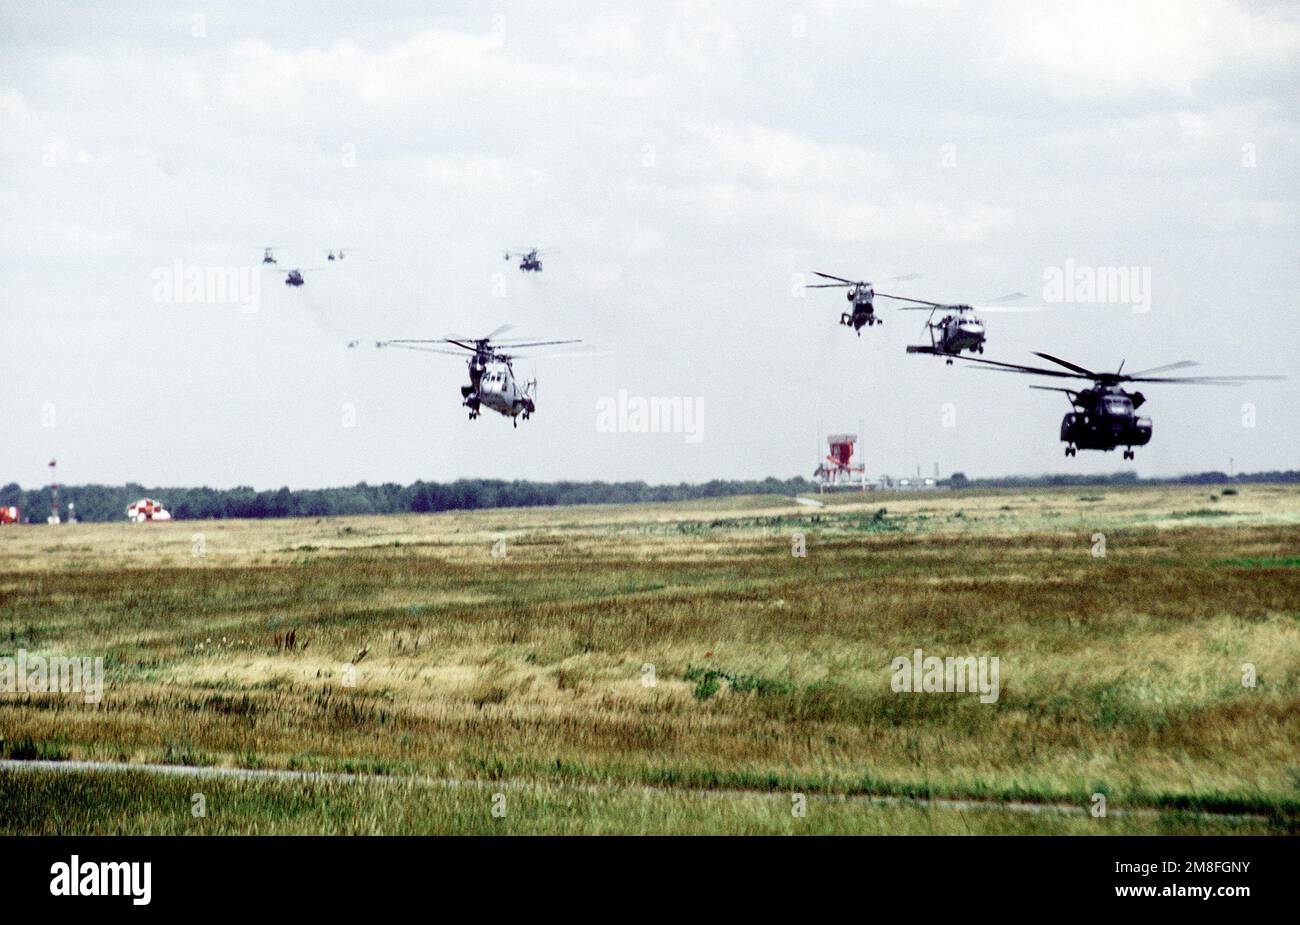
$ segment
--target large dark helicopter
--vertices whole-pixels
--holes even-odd
[[[1049,369],[1012,364],[972,357],[960,357],[968,361],[990,365],[1000,370],[1052,377],[1092,380],[1093,386],[1080,390],[1041,386],[1029,386],[1035,389],[1064,392],[1069,398],[1074,409],[1062,419],[1060,439],[1066,443],[1065,456],[1076,456],[1078,449],[1109,451],[1124,446],[1124,459],[1134,459],[1133,447],[1145,445],[1151,440],[1152,424],[1151,418],[1135,414],[1146,400],[1142,393],[1125,391],[1121,384],[1132,382],[1231,385],[1250,380],[1278,380],[1286,377],[1266,376],[1156,377],[1149,374],[1196,366],[1194,361],[1182,361],[1129,374],[1122,374],[1123,362],[1115,373],[1095,372],[1043,352],[1035,352],[1036,356],[1057,364],[1064,369]]]
[[[520,416],[526,421],[536,409],[536,377],[522,383],[515,375],[511,361],[521,357],[517,350],[530,348],[581,343],[577,339],[542,341],[493,341],[501,334],[511,329],[512,325],[505,325],[481,338],[446,338],[427,340],[402,339],[376,342],[377,347],[391,346],[426,352],[465,357],[468,351],[469,384],[461,387],[463,405],[469,409],[469,419],[477,419],[483,406],[511,419],[516,427]],[[452,345],[460,350],[448,350],[442,347],[429,345]],[[546,354],[551,359],[565,354]]]
[[[915,304],[900,306],[900,310],[930,311],[924,330],[929,334],[930,345],[907,345],[906,352],[944,356],[948,365],[952,365],[953,357],[965,351],[982,354],[986,340],[985,326],[976,312],[1013,312],[1038,311],[1037,307],[1008,306],[1003,304],[1024,298],[1024,294],[1019,292],[1005,295],[979,306],[964,304],[946,304],[904,297],[889,297]],[[943,317],[936,321],[935,314],[944,312]]]
[[[541,250],[535,247],[527,250],[506,251],[503,258],[508,261],[515,257],[522,258],[518,268],[523,271],[536,272],[542,272],[542,263],[540,258]]]
[[[883,324],[883,319],[876,317],[874,309],[874,298],[877,296],[897,299],[901,297],[876,292],[871,281],[854,281],[815,271],[811,271],[817,276],[834,281],[826,284],[808,284],[805,288],[847,288],[846,298],[852,305],[851,311],[841,313],[840,324],[851,327],[860,335],[860,328],[868,325]],[[912,274],[892,278],[886,281],[904,281],[919,278]]]

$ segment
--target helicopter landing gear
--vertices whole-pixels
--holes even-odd
[[[949,357],[945,362],[946,365],[951,366],[953,365],[953,360]]]
[[[1068,457],[1072,457],[1077,455],[1077,448],[1072,445],[1068,445],[1065,449],[1065,455]]]
[[[513,427],[517,429],[518,423],[518,419],[517,417],[512,419]]]
[[[475,410],[471,410],[468,415],[469,420],[474,420],[479,416],[479,412]]]
[[[984,347],[982,344],[977,347],[977,352],[982,355],[984,352]]]
[[[1124,451],[1123,458],[1126,460],[1133,460],[1135,457],[1134,451],[1130,448]]]

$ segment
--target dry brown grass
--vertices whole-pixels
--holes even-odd
[[[0,728],[9,747],[26,740],[66,757],[470,776],[911,793],[1081,801],[1101,789],[1118,805],[1207,805],[1254,809],[1292,826],[1298,795],[1300,640],[1297,625],[1300,490],[1248,485],[1235,497],[1200,488],[826,497],[822,510],[767,497],[704,503],[286,521],[90,525],[0,530],[0,648],[107,657],[110,686],[98,708],[66,696],[0,695]],[[987,706],[968,696],[894,694],[889,688],[889,660],[919,647],[933,654],[997,655],[1002,661],[1002,699]],[[759,691],[698,697],[687,667],[708,666],[773,682]],[[795,530],[807,533],[808,557],[790,556]],[[1254,663],[1261,683],[1243,689],[1240,666]],[[344,685],[350,661],[365,647],[353,687]],[[1107,557],[1090,555],[1096,532],[1106,533]],[[490,555],[497,535],[507,536],[507,557]],[[656,685],[642,683],[646,664],[655,666]]]

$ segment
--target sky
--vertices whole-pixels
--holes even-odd
[[[0,482],[40,485],[54,457],[63,483],[295,487],[468,478],[684,481],[812,474],[829,432],[857,432],[868,473],[993,475],[1134,470],[1141,475],[1296,468],[1300,251],[1300,8],[1293,4],[1201,2],[979,3],[356,3],[317,4],[0,3],[0,316],[7,345],[0,366]],[[1130,464],[1114,453],[1065,458],[1058,435],[1065,397],[1026,388],[1035,380],[904,353],[923,338],[924,314],[879,307],[886,324],[855,334],[839,324],[843,293],[802,288],[814,269],[930,300],[978,302],[1018,290],[1043,312],[988,315],[986,358],[1024,364],[1039,349],[1093,369],[1137,369],[1194,359],[1197,373],[1290,376],[1231,388],[1144,386],[1155,435]],[[466,369],[456,358],[373,348],[374,340],[482,335],[507,323],[513,336],[584,339],[593,355],[515,361],[518,374],[537,377],[537,414],[517,427],[490,412],[471,422],[459,402]],[[689,432],[633,433],[597,413],[620,397],[677,399],[695,411]],[[245,293],[168,291],[177,273],[237,274]],[[268,243],[286,266],[307,267],[307,285],[293,290],[259,266]],[[522,274],[503,250],[543,246],[543,273]],[[344,264],[323,260],[334,247],[352,247]],[[1132,284],[1087,289],[1094,277]]]

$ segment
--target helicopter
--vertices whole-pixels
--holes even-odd
[[[261,262],[264,264],[276,264],[277,262],[273,254],[273,247],[269,246],[264,248],[263,258]]]
[[[323,268],[315,268],[299,269],[298,268],[287,270],[278,270],[274,272],[286,273],[286,277],[284,281],[285,285],[291,286],[296,288],[305,285],[304,272],[315,272]]]
[[[984,324],[975,312],[1020,311],[1038,311],[1036,307],[1009,307],[1002,304],[1026,297],[1023,293],[1016,292],[999,297],[984,305],[974,306],[967,304],[945,304],[903,297],[889,297],[916,304],[901,306],[899,310],[930,311],[924,330],[928,332],[931,343],[927,345],[907,345],[907,353],[920,353],[945,356],[947,365],[952,365],[953,357],[964,351],[983,354],[986,337]],[[946,314],[935,322],[934,315],[941,311]]]
[[[514,251],[506,251],[503,258],[508,261],[515,257],[522,258],[518,268],[523,271],[541,272],[542,264],[540,257],[541,251],[535,247],[527,250],[521,249]]]
[[[338,248],[337,251],[333,250],[328,251],[327,260],[329,261],[344,260],[346,255],[344,248]]]
[[[1058,365],[1064,369],[1050,369],[1013,364],[973,357],[960,357],[966,361],[991,365],[998,370],[1053,377],[1092,380],[1092,387],[1079,390],[1036,385],[1029,388],[1062,392],[1068,395],[1073,410],[1063,417],[1059,438],[1066,443],[1065,456],[1074,457],[1079,449],[1110,451],[1123,446],[1126,461],[1134,458],[1133,447],[1146,445],[1152,437],[1151,417],[1137,415],[1136,411],[1146,403],[1142,392],[1124,390],[1121,384],[1133,382],[1233,385],[1250,380],[1280,380],[1286,377],[1266,376],[1154,377],[1153,373],[1167,372],[1199,365],[1192,361],[1182,361],[1129,374],[1123,374],[1123,360],[1116,372],[1096,372],[1043,352],[1033,352],[1036,356]]]
[[[883,319],[876,317],[874,309],[874,299],[877,295],[887,298],[902,298],[875,292],[873,284],[867,281],[853,281],[816,271],[812,271],[816,276],[835,281],[831,283],[819,284],[809,284],[805,288],[847,288],[846,298],[852,305],[852,310],[841,314],[840,324],[852,327],[860,335],[861,327],[868,325],[883,324]],[[915,273],[891,278],[885,281],[905,281],[919,278]]]
[[[512,351],[520,349],[582,343],[579,339],[540,341],[515,340],[507,341],[493,341],[500,335],[512,329],[513,325],[505,325],[480,338],[449,337],[429,340],[403,339],[376,342],[376,347],[394,347],[462,357],[468,356],[467,365],[470,383],[460,390],[470,420],[476,419],[484,407],[510,418],[516,428],[520,417],[527,421],[536,410],[537,378],[521,383],[514,373],[512,361],[522,356]],[[450,345],[460,350],[448,350],[443,347],[425,345]],[[553,358],[565,354],[548,354]]]

